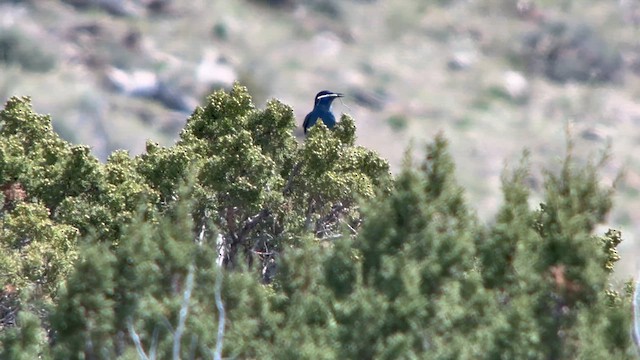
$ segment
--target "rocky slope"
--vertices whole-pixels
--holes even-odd
[[[104,160],[114,149],[125,148],[135,154],[143,151],[146,138],[166,144],[174,140],[190,112],[212,89],[227,87],[236,79],[249,87],[259,107],[272,96],[292,105],[301,123],[317,90],[326,89],[347,93],[344,104],[336,103],[333,111],[349,113],[357,119],[359,143],[377,150],[398,170],[410,141],[418,155],[424,142],[443,131],[451,142],[460,175],[482,217],[489,220],[499,204],[500,175],[505,165],[517,163],[524,148],[531,152],[533,189],[541,184],[542,167],[557,168],[570,136],[577,158],[594,159],[611,143],[612,160],[603,168],[611,182],[624,169],[627,176],[617,183],[620,195],[610,224],[623,229],[623,251],[638,250],[632,234],[640,232],[640,156],[634,150],[640,140],[639,85],[640,55],[636,37],[639,9],[631,2],[548,2],[493,0],[480,2],[445,0],[434,2],[357,0],[345,1],[286,0],[274,1],[96,0],[0,1],[0,102],[12,95],[31,95],[38,112],[51,113],[57,130],[72,142],[91,144],[95,154]],[[629,261],[622,266],[629,272],[635,266]]]

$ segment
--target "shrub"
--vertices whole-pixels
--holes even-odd
[[[56,58],[49,52],[44,50],[35,40],[31,39],[18,30],[11,29],[0,32],[0,63],[11,65],[17,65],[23,67],[25,70],[35,72],[46,72],[52,69],[56,64]]]

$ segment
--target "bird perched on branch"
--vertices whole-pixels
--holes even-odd
[[[306,135],[309,128],[316,124],[319,118],[330,130],[334,127],[336,123],[335,117],[331,111],[332,102],[337,98],[345,96],[340,93],[336,93],[326,90],[321,91],[315,96],[314,107],[310,113],[306,115],[303,125],[304,134]]]

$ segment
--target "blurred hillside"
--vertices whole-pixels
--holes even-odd
[[[293,106],[300,121],[310,109],[315,92],[326,89],[347,93],[344,104],[336,102],[333,111],[349,113],[356,119],[360,144],[378,150],[398,170],[410,142],[418,154],[425,140],[442,131],[450,141],[460,175],[471,199],[484,205],[479,215],[490,220],[499,202],[500,173],[506,165],[518,163],[524,148],[530,150],[532,167],[531,186],[539,189],[543,167],[558,166],[566,150],[567,134],[573,139],[576,158],[596,160],[610,143],[612,158],[603,169],[611,183],[623,169],[626,176],[617,185],[619,192],[610,225],[624,230],[622,273],[627,274],[636,270],[632,257],[625,254],[638,252],[633,234],[640,232],[640,155],[633,151],[640,141],[640,105],[640,44],[638,40],[640,5],[635,1],[513,0],[464,1],[460,0],[411,1],[407,0],[254,0],[218,1],[196,0],[0,0],[0,102],[13,95],[31,95],[37,112],[52,114],[56,130],[71,142],[91,145],[95,154],[104,160],[114,149],[126,148],[134,155],[143,151],[147,138],[167,145],[173,141],[192,110],[213,89],[230,86],[234,79],[249,87],[259,108],[273,96]]]

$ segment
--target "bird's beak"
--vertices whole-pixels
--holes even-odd
[[[339,98],[342,97],[344,97],[344,94],[340,93],[335,93],[335,96]]]

